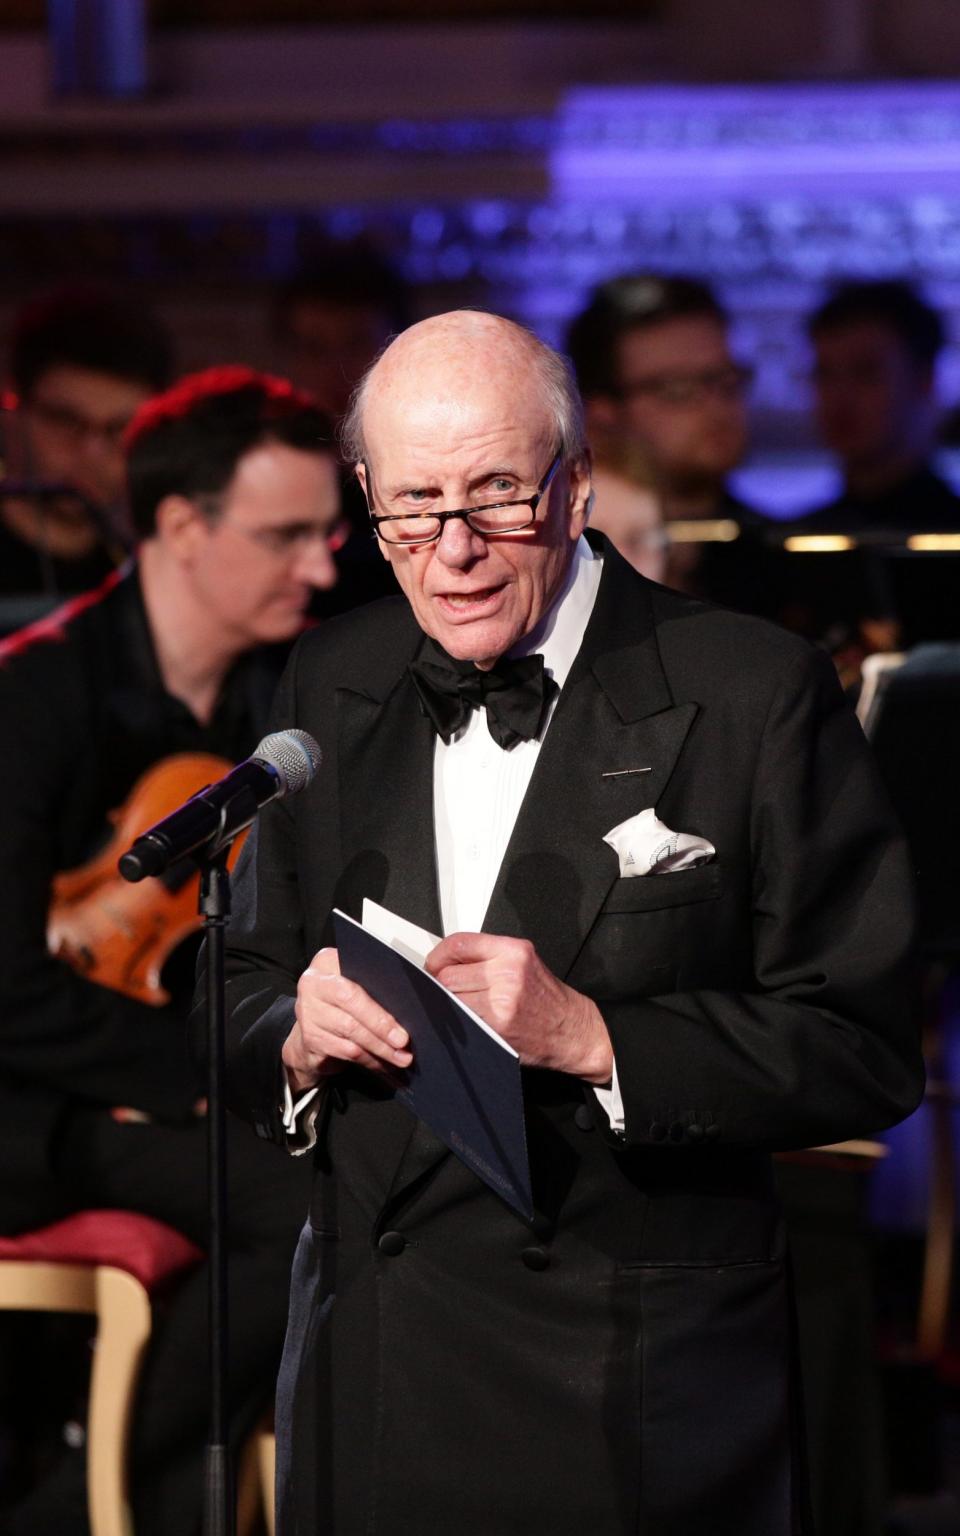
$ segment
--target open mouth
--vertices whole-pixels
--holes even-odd
[[[494,604],[504,590],[502,585],[479,589],[466,593],[442,593],[438,595],[438,600],[442,608],[459,615],[473,615],[483,612]]]

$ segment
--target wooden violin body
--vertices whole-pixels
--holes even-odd
[[[161,981],[163,966],[181,941],[198,929],[199,870],[187,860],[162,876],[131,884],[123,880],[116,869],[119,857],[135,839],[193,795],[231,770],[233,764],[213,754],[183,753],[161,760],[139,778],[123,805],[109,815],[113,830],[106,846],[87,864],[54,877],[47,935],[49,951],[90,980],[156,1008],[171,1001]],[[234,842],[227,864],[233,866],[245,833]]]

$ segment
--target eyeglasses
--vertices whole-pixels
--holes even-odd
[[[125,431],[131,418],[128,414],[103,422],[98,422],[69,406],[55,402],[32,398],[23,402],[23,408],[44,423],[48,429],[73,444],[79,445],[89,438],[96,437],[102,440],[109,448],[119,448]]]
[[[229,523],[236,531],[275,555],[285,557],[301,552],[312,542],[321,541],[329,552],[337,553],[344,547],[351,533],[351,525],[343,517],[329,527],[304,523],[273,527],[248,528],[236,523]]]
[[[373,511],[372,476],[369,466],[365,464],[368,509],[376,535],[385,542],[407,545],[420,545],[438,541],[445,525],[450,519],[461,519],[475,532],[487,537],[521,531],[534,523],[537,509],[562,461],[562,450],[558,450],[533,495],[529,497],[440,512],[378,515]],[[520,516],[522,508],[528,515]]]
[[[719,368],[687,373],[680,372],[655,375],[624,383],[617,392],[623,398],[645,395],[664,405],[681,407],[700,403],[710,396],[726,399],[736,398],[742,395],[753,380],[754,370],[748,366],[733,364]]]
[[[227,517],[221,523],[276,557],[288,558],[301,553],[310,543],[321,542],[330,553],[337,553],[346,545],[352,531],[348,518],[341,517],[327,527],[311,522],[299,522],[274,526],[248,527]],[[217,522],[223,507],[218,497],[195,497],[195,503],[211,522]]]

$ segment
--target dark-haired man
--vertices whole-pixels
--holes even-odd
[[[273,310],[273,327],[281,368],[296,384],[311,393],[336,421],[342,419],[357,381],[392,335],[402,331],[410,322],[410,296],[404,278],[383,253],[365,239],[326,243],[314,250],[301,269],[278,289]],[[363,499],[354,477],[344,474],[341,485],[343,508],[353,531],[340,560],[340,579],[335,591],[318,595],[311,613],[322,619],[396,590],[389,568],[378,558],[369,536]]]
[[[601,283],[570,327],[566,341],[585,403],[587,426],[592,442],[610,434],[639,443],[647,457],[667,524],[678,522],[737,526],[736,539],[674,544],[668,553],[665,581],[683,591],[749,611],[773,613],[776,602],[761,538],[767,519],[732,494],[726,481],[747,451],[746,395],[751,373],[731,351],[728,316],[712,288],[693,277],[638,272]]]
[[[960,635],[956,589],[956,558],[930,553],[902,557],[894,551],[910,533],[960,532],[960,500],[931,464],[936,425],[936,363],[944,341],[943,321],[935,309],[903,280],[843,283],[809,318],[808,331],[814,354],[813,370],[816,416],[823,441],[836,457],[844,479],[841,494],[797,523],[795,533],[865,536],[852,551],[798,556],[787,562],[789,611],[796,626],[825,637],[856,664],[870,650],[895,650],[923,640],[951,639]]]
[[[102,579],[121,559],[129,540],[123,505],[124,476],[123,433],[138,407],[168,382],[171,368],[171,342],[157,320],[141,305],[94,288],[63,288],[27,304],[14,319],[9,376],[14,394],[4,420],[3,453],[5,472],[14,481],[40,482],[45,492],[0,498],[0,593],[42,593],[53,597],[83,591]],[[48,494],[55,485],[67,488],[60,497]]]
[[[299,631],[312,589],[332,586],[341,527],[330,423],[309,399],[278,379],[232,367],[189,378],[140,409],[127,436],[128,499],[142,542],[135,566],[0,647],[0,1044],[0,1098],[7,1150],[0,1192],[0,1231],[23,1231],[73,1208],[130,1208],[165,1220],[202,1246],[205,1241],[204,1126],[194,1111],[203,1089],[178,1006],[155,1010],[94,984],[47,952],[47,916],[54,873],[83,864],[103,837],[107,813],[122,803],[140,774],[171,753],[213,752],[233,761],[251,753],[265,727],[272,689],[288,643]],[[278,1357],[290,1254],[302,1214],[305,1183],[241,1126],[230,1130],[231,1400],[238,1435],[269,1399]],[[137,1536],[188,1536],[197,1529],[201,1493],[200,1458],[205,1435],[206,1277],[201,1269],[178,1285],[145,1362],[133,1436],[133,1501]],[[62,1492],[41,1488],[11,1525],[33,1536],[71,1536],[85,1526]]]
[[[389,338],[409,325],[409,295],[402,277],[388,260],[365,240],[324,246],[278,292],[274,308],[274,330],[285,372],[301,387],[309,391],[332,416],[338,419],[346,411],[354,386]]]
[[[935,531],[960,528],[960,500],[930,465],[936,429],[936,361],[945,341],[942,317],[905,281],[887,280],[846,283],[837,289],[809,318],[808,331],[814,354],[813,380],[817,420],[824,443],[836,456],[845,479],[842,495],[807,518],[803,526],[854,532],[862,528]]]

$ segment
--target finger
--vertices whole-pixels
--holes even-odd
[[[517,941],[500,935],[478,933],[458,932],[445,937],[426,957],[425,967],[434,977],[445,966],[489,960],[505,953],[507,949],[516,945]]]
[[[303,990],[306,998],[323,1007],[332,1008],[348,1016],[363,1026],[382,1041],[395,1047],[407,1046],[408,1040],[407,1032],[390,1013],[374,1000],[359,984],[339,975],[305,973]]]
[[[377,1057],[393,1065],[408,1066],[412,1058],[406,1033],[402,1029],[399,1033],[403,1038],[403,1043],[394,1044],[364,1025],[347,1013],[334,1011],[325,1011],[323,1018],[317,1021],[313,1033],[325,1044],[324,1048],[330,1048],[330,1042],[334,1043],[342,1059],[352,1059],[353,1051],[358,1050]]]
[[[310,974],[323,975],[329,974],[340,975],[339,959],[337,949],[330,947],[319,950],[306,969]]]
[[[326,985],[318,983],[302,992],[295,1005],[295,1016],[311,1049],[327,1049],[326,1045],[318,1042],[331,1038],[341,1041],[354,1042],[365,1051],[376,1055],[392,1065],[407,1067],[411,1060],[408,1034],[385,1010],[381,1009],[360,989],[340,978],[325,978]],[[359,994],[359,999],[353,999],[353,1008],[342,1006],[338,995],[352,990]],[[342,1059],[351,1059],[352,1052],[340,1049],[335,1053]]]
[[[404,1070],[412,1064],[413,1057],[410,1052],[393,1051],[383,1047],[367,1049],[356,1036],[345,1037],[332,1033],[320,1033],[311,1042],[311,1051],[316,1050],[318,1063],[336,1062],[341,1065],[354,1065],[378,1072]]]
[[[489,990],[491,983],[490,967],[488,961],[478,963],[448,964],[435,973],[436,979],[449,990],[459,995],[469,995]]]

